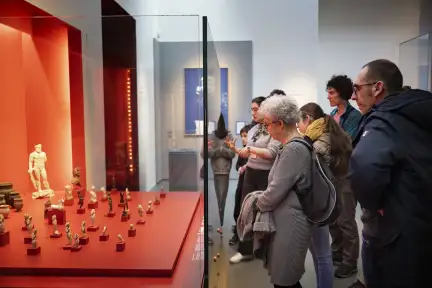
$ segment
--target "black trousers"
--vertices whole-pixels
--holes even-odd
[[[298,282],[294,285],[288,286],[282,286],[274,284],[274,288],[302,288],[302,284],[301,286],[300,282]]]
[[[261,190],[263,191],[267,188],[268,184],[268,177],[270,170],[262,170],[254,169],[247,167],[244,173],[244,178],[242,190],[241,204],[245,197],[249,194],[253,192]],[[238,248],[238,252],[244,255],[253,255],[253,240],[251,241],[240,242]]]
[[[239,177],[236,190],[235,195],[234,212],[233,215],[235,222],[236,223],[240,213],[242,202],[242,192],[245,173],[244,171]]]

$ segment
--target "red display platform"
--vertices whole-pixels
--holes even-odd
[[[0,248],[0,269],[3,275],[24,275],[91,276],[113,276],[168,277],[172,276],[185,239],[200,200],[200,194],[192,192],[169,193],[161,205],[154,210],[154,214],[146,220],[146,225],[135,228],[141,230],[136,237],[127,237],[128,230],[131,223],[135,224],[139,216],[136,212],[128,222],[121,222],[119,218],[100,217],[108,208],[108,204],[101,205],[96,211],[97,215],[97,226],[106,226],[109,233],[114,235],[121,234],[124,238],[128,248],[121,253],[116,252],[117,237],[112,237],[107,241],[97,241],[98,235],[89,234],[89,238],[96,238],[83,248],[84,252],[70,254],[62,249],[65,243],[48,238],[52,231],[52,227],[47,225],[42,216],[43,206],[43,200],[32,200],[30,196],[25,197],[25,212],[33,216],[33,222],[38,229],[38,243],[43,250],[36,260],[22,252],[29,247],[21,243],[25,233],[21,231],[22,219],[13,215],[7,222],[8,227],[19,227],[15,230],[10,230],[11,243],[16,243]],[[76,213],[76,207],[64,207],[68,215],[67,221],[71,223],[71,229],[73,233],[79,233],[81,221],[89,221],[89,213],[82,215]],[[154,198],[155,193],[147,192],[132,192],[135,206],[130,208],[132,212],[138,204],[142,205]],[[119,195],[113,194],[113,203],[119,202]],[[116,208],[119,215],[123,208]],[[58,195],[62,195],[59,191]]]

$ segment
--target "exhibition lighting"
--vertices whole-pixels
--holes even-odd
[[[133,158],[132,149],[132,126],[131,107],[131,80],[130,69],[128,69],[127,74],[127,100],[128,130],[128,150],[129,158],[131,162],[132,163]],[[130,172],[133,172],[133,164],[131,164],[130,163],[129,168]]]

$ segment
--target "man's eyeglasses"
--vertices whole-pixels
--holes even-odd
[[[374,81],[376,82],[361,84],[353,84],[353,91],[357,96],[357,92],[361,90],[363,86],[369,86],[377,84],[380,81]]]

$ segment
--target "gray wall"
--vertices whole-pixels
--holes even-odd
[[[202,68],[201,57],[201,43],[195,42],[154,42],[155,55],[155,87],[156,99],[155,103],[156,119],[156,148],[157,170],[157,180],[168,179],[168,150],[174,148],[190,148],[200,150],[202,142],[202,137],[184,136],[184,96],[185,92],[184,81],[184,68]],[[235,131],[236,121],[250,121],[250,102],[253,96],[252,87],[252,51],[252,41],[228,41],[226,42],[216,42],[218,58],[220,67],[226,67],[229,71],[229,130]],[[236,173],[232,171],[232,177],[236,179]]]

